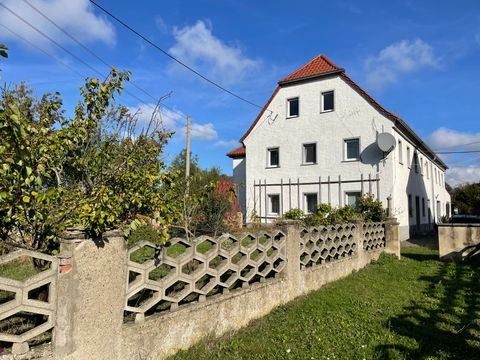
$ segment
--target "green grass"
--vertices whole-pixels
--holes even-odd
[[[234,333],[229,333],[219,339],[209,338],[188,350],[180,352],[170,359],[396,359],[480,359],[480,268],[472,265],[440,262],[436,251],[415,247],[402,249],[402,260],[397,260],[392,256],[384,255],[375,263],[343,280],[328,285],[319,290],[276,309],[269,315]]]

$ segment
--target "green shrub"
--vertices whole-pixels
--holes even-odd
[[[286,219],[295,220],[302,220],[304,217],[304,212],[300,209],[295,208],[288,211],[284,214],[284,218]]]
[[[160,245],[162,242],[162,238],[156,229],[150,223],[146,223],[139,226],[138,228],[130,230],[127,239],[127,244],[129,248],[141,241],[147,241],[156,244]]]
[[[364,220],[370,222],[375,222],[384,221],[386,218],[386,214],[384,209],[380,200],[374,198],[372,194],[368,194],[360,199],[357,205],[357,212],[362,215]]]

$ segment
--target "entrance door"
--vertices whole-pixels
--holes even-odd
[[[415,199],[415,214],[416,222],[415,226],[416,230],[416,233],[419,234],[421,229],[420,216],[420,201],[419,196],[416,196]]]

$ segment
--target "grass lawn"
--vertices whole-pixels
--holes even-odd
[[[402,260],[397,260],[393,256],[385,255],[365,269],[275,310],[267,316],[254,322],[248,327],[217,339],[209,338],[188,350],[178,353],[170,359],[398,359],[480,359],[480,266],[439,262],[437,251],[416,247],[402,248]]]

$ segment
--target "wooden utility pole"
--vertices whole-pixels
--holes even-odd
[[[186,157],[185,161],[186,163],[185,167],[186,185],[186,191],[185,195],[188,196],[189,194],[190,173],[190,132],[191,120],[190,116],[187,116],[186,133]]]

